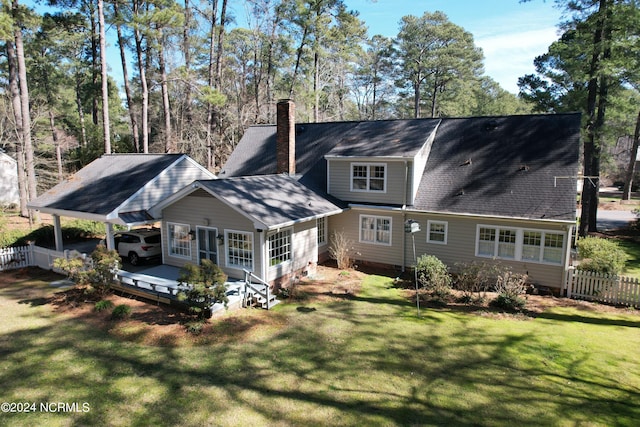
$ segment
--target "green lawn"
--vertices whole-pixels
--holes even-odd
[[[0,425],[120,425],[124,426],[169,425],[359,425],[637,425],[640,415],[640,317],[631,313],[606,315],[587,310],[557,308],[535,318],[501,317],[439,309],[423,309],[418,319],[415,306],[404,299],[388,277],[368,276],[359,295],[336,302],[305,304],[282,304],[263,315],[279,317],[282,327],[262,326],[261,317],[227,313],[228,318],[256,322],[241,343],[234,340],[194,347],[152,347],[118,340],[110,334],[93,328],[89,321],[54,313],[42,297],[49,292],[45,276],[37,280],[25,278],[18,285],[0,286],[0,402],[78,402],[88,412],[56,413],[0,414]]]
[[[634,277],[640,279],[640,243],[634,241],[626,240],[619,240],[618,242],[620,246],[624,249],[628,257],[624,270],[622,274],[628,276]]]

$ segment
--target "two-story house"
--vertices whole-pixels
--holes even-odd
[[[454,269],[457,263],[476,261],[500,262],[528,275],[532,282],[561,290],[570,260],[571,237],[576,221],[576,178],[578,171],[580,114],[536,115],[295,124],[293,101],[279,101],[277,125],[250,126],[215,181],[197,181],[157,205],[151,212],[163,220],[163,263],[179,266],[205,257],[216,261],[230,277],[241,277],[246,268],[269,281],[278,282],[326,257],[331,232],[341,231],[350,241],[353,260],[406,268],[414,265],[413,241],[418,255],[433,254]],[[407,221],[416,222],[421,230],[412,235],[404,232]]]

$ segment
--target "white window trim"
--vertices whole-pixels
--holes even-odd
[[[378,163],[356,162],[352,162],[349,167],[350,185],[350,191],[353,192],[374,193],[383,194],[387,192],[387,187],[388,167],[387,163]],[[384,167],[384,175],[383,190],[370,190],[371,168],[373,166],[380,166]],[[367,182],[367,189],[358,189],[354,188],[354,181],[353,170],[354,166],[367,166],[367,174],[366,178]]]
[[[427,223],[427,243],[446,245],[448,241],[448,222],[446,221],[434,220],[428,220]],[[431,237],[431,224],[439,224],[444,225],[444,241],[431,240],[430,235]]]
[[[200,242],[198,238],[199,236],[199,230],[204,229],[202,230],[216,231],[216,242],[213,244],[217,245],[216,250],[216,262],[215,260],[216,265],[219,265],[220,254],[218,242],[219,233],[218,228],[214,227],[204,226],[196,226],[196,240],[197,260],[199,265],[201,260],[200,257]]]
[[[255,264],[255,253],[256,255],[255,247],[254,236],[252,232],[244,231],[241,230],[225,229],[224,233],[225,239],[224,247],[225,255],[225,266],[229,268],[238,269],[242,270],[246,269],[250,271],[253,271]],[[229,240],[228,235],[231,233],[248,235],[251,243],[251,265],[247,266],[235,264],[231,264],[229,261],[229,246],[228,244]]]
[[[267,262],[270,269],[283,268],[281,267],[292,263],[294,258],[293,241],[293,228],[291,227],[286,228],[270,232],[266,238],[267,248]],[[283,262],[276,264],[271,265],[271,250],[269,238],[273,235],[282,232],[289,232],[289,250],[290,254],[289,259]]]
[[[358,228],[359,242],[365,244],[379,245],[386,246],[392,246],[393,228],[393,218],[385,216],[371,215],[361,214],[359,217]],[[362,237],[362,224],[363,218],[372,218],[376,220],[376,224],[378,219],[384,219],[389,221],[389,243],[384,242],[363,240]],[[377,227],[375,232],[377,235]]]
[[[191,241],[189,235],[189,256],[185,255],[177,254],[172,252],[173,247],[172,242],[172,238],[171,227],[176,226],[187,227],[188,230],[187,233],[188,236],[191,231],[191,226],[188,224],[172,222],[167,222],[167,252],[169,256],[176,258],[186,259],[191,260],[192,258],[192,248]]]
[[[475,256],[482,258],[498,259],[506,261],[515,261],[555,266],[563,266],[565,261],[564,256],[560,258],[559,262],[544,261],[544,248],[545,238],[547,234],[561,235],[563,240],[563,245],[561,249],[561,254],[565,253],[568,238],[566,232],[559,230],[540,229],[530,228],[523,228],[507,226],[477,224],[475,242]],[[525,231],[528,231],[541,233],[541,240],[540,253],[537,260],[527,259],[522,259],[522,253]],[[515,255],[513,258],[506,258],[498,256],[499,234],[500,230],[516,230]],[[479,254],[480,232],[481,228],[493,229],[495,232],[494,251],[492,256]]]
[[[316,219],[317,238],[316,240],[319,247],[328,245],[328,217],[321,217]],[[318,237],[320,236],[319,229],[319,223],[322,222],[323,226],[322,241],[318,243]]]

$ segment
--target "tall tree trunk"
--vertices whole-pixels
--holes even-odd
[[[137,25],[135,26],[134,35],[136,47],[136,53],[138,66],[138,70],[140,78],[142,103],[141,119],[142,123],[142,147],[143,153],[149,153],[149,121],[148,117],[149,101],[149,95],[148,86],[146,78],[145,61],[143,53],[143,45],[142,34]],[[133,7],[134,15],[138,16],[139,10],[139,1],[135,0]]]
[[[76,75],[76,85],[75,89],[76,95],[76,102],[78,115],[81,128],[81,134],[82,140],[81,142],[82,146],[86,148],[88,144],[84,113],[83,108],[81,96],[81,90],[82,80],[81,76],[78,72]]]
[[[421,83],[418,82],[414,83],[414,118],[420,118],[421,113],[420,102],[420,84]]]
[[[222,81],[222,67],[224,47],[223,43],[224,39],[226,20],[227,0],[222,0],[221,12],[220,17],[220,25],[218,31],[218,44],[216,58],[216,88],[219,89]]]
[[[159,40],[158,47],[159,65],[161,77],[161,83],[162,101],[164,117],[165,145],[165,153],[174,153],[175,149],[173,142],[171,124],[171,114],[169,101],[168,86],[165,58],[165,48],[164,50],[165,40],[162,28],[158,29],[159,33],[158,42]]]
[[[185,77],[187,80],[184,90],[184,110],[186,125],[186,129],[191,130],[193,124],[192,103],[191,76],[190,33],[189,35],[192,18],[192,11],[189,4],[189,0],[185,0],[185,7],[184,14],[185,20],[183,30],[183,49],[185,65]]]
[[[215,89],[215,69],[214,65],[215,49],[217,9],[218,0],[213,0],[211,22],[211,30],[209,36],[209,55],[208,78],[208,86]],[[212,170],[214,166],[213,153],[213,148],[214,148],[212,135],[214,128],[214,106],[208,102],[207,109],[206,138],[207,150],[207,169]]]
[[[102,98],[103,109],[102,107],[103,122],[104,148],[106,154],[111,154],[110,126],[109,111],[108,75],[106,56],[106,34],[104,12],[104,4],[103,0],[98,0],[99,31],[101,74]]]
[[[594,32],[593,51],[589,67],[589,80],[587,90],[587,126],[583,152],[584,160],[584,175],[579,232],[579,236],[586,236],[589,231],[597,231],[596,215],[597,211],[599,184],[599,159],[594,159],[600,155],[599,145],[600,131],[598,127],[598,85],[604,83],[599,77],[602,55],[602,45],[605,28],[605,13],[608,5],[606,0],[600,0],[596,27]]]
[[[319,122],[319,104],[320,100],[319,85],[319,55],[317,51],[314,54],[314,78],[313,82],[314,98],[314,122]]]
[[[306,44],[306,40],[308,33],[308,27],[305,26],[302,36],[300,44],[298,47],[296,55],[296,60],[290,87],[289,90],[289,97],[293,99],[295,84],[299,70],[303,52],[304,48]]]
[[[11,97],[12,107],[14,115],[16,132],[16,156],[18,171],[18,182],[20,201],[20,215],[28,218],[29,214],[27,207],[28,197],[28,189],[25,168],[24,145],[24,134],[22,128],[22,108],[20,99],[20,95],[17,60],[13,42],[7,40],[6,44],[9,72],[9,84]]]
[[[14,31],[16,54],[18,69],[18,75],[20,94],[22,121],[22,129],[25,154],[28,195],[29,200],[37,198],[37,184],[35,170],[34,151],[31,134],[30,101],[27,80],[27,76],[22,35],[22,31],[19,25],[17,18]],[[38,211],[34,211],[31,215],[33,222],[37,223],[40,221]],[[15,19],[19,5],[17,0],[13,0],[12,6]]]
[[[633,181],[633,177],[635,173],[635,168],[638,151],[640,143],[640,110],[639,112],[636,121],[631,152],[629,162],[626,173],[623,193],[622,200],[630,200]]]
[[[53,110],[50,107],[49,112],[49,116],[50,128],[55,147],[57,168],[58,170],[58,183],[62,182],[64,178],[63,172],[62,155],[62,150],[61,148],[57,130],[55,124],[55,118]]]
[[[437,99],[438,83],[437,72],[434,78],[433,91],[431,99],[431,118],[435,118],[436,117],[437,107]]]
[[[95,15],[95,9],[91,6],[90,11],[91,48],[91,53],[92,63],[91,67],[92,77],[92,116],[93,124],[97,126],[99,123],[99,106],[97,93],[99,84],[98,86],[99,73],[98,68],[99,56],[98,52],[100,40],[99,39],[97,25]]]
[[[116,24],[116,30],[121,61],[123,73],[123,80],[127,102],[132,131],[132,138],[134,147],[136,152],[139,154],[140,150],[139,131],[136,116],[134,109],[134,104],[132,100],[131,88],[129,82],[128,69],[126,57],[125,41],[122,32],[121,23],[120,21],[121,17],[119,12],[118,1],[114,1],[113,5],[114,9],[114,16]]]
[[[274,63],[274,51],[276,40],[276,34],[279,22],[278,14],[275,14],[273,24],[271,28],[271,34],[269,40],[269,47],[267,61],[268,65],[267,72],[266,92],[268,109],[267,118],[267,123],[274,123],[274,107],[273,86],[275,70]]]

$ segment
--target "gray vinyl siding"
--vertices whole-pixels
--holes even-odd
[[[374,160],[330,159],[328,169],[329,176],[328,180],[329,190],[330,194],[342,200],[356,202],[403,205],[411,197],[412,191],[412,162],[408,160],[407,165],[409,169],[407,173],[404,161]],[[351,191],[351,167],[352,163],[365,163],[386,164],[386,192],[371,192]],[[408,182],[405,188],[405,178]]]
[[[205,226],[218,229],[218,235],[224,235],[225,230],[232,230],[253,233],[253,271],[259,275],[262,270],[260,251],[260,233],[256,232],[253,223],[237,212],[202,190],[198,190],[193,193],[168,206],[163,210],[162,229],[163,262],[169,265],[180,267],[189,262],[194,264],[198,263],[197,242],[194,238],[191,242],[191,259],[180,258],[169,255],[168,246],[167,224],[170,222],[189,225],[194,232],[197,226]],[[240,269],[226,267],[225,245],[218,245],[218,253],[219,265],[229,277],[240,279],[244,277],[244,272]]]
[[[274,280],[280,277],[297,271],[305,267],[310,263],[318,263],[317,233],[316,220],[300,223],[293,226],[291,239],[292,249],[292,261],[272,267],[268,267],[267,272],[268,281]],[[268,264],[268,254],[264,254]],[[269,246],[265,243],[265,252]],[[265,242],[267,237],[265,235]]]
[[[302,269],[310,263],[318,263],[317,232],[316,221],[312,220],[289,227],[292,231],[291,239],[292,261],[273,267],[268,266],[269,260],[267,239],[270,232],[257,232],[252,222],[208,193],[203,190],[198,190],[173,204],[166,207],[163,211],[162,232],[163,260],[165,264],[182,267],[185,263],[198,263],[197,242],[194,238],[191,242],[191,258],[187,259],[169,255],[168,244],[168,223],[175,223],[189,225],[191,229],[195,231],[197,226],[216,228],[219,235],[224,235],[225,230],[232,230],[253,233],[253,272],[262,278],[262,258],[266,264],[266,279],[270,281],[289,273]],[[242,269],[227,267],[226,260],[225,245],[218,245],[218,255],[219,265],[229,277],[239,279],[245,277]]]
[[[403,261],[404,224],[402,214],[393,212],[388,210],[368,210],[352,209],[344,213],[331,217],[330,226],[330,235],[334,232],[342,232],[351,243],[350,247],[351,259],[391,265],[402,265]],[[361,242],[359,234],[360,228],[360,215],[368,215],[386,217],[392,218],[391,231],[391,245],[376,244]]]
[[[190,184],[195,180],[208,179],[212,179],[212,174],[208,174],[204,171],[196,166],[186,159],[184,159],[173,167],[163,173],[154,181],[145,186],[143,191],[128,204],[120,210],[123,212],[128,212],[146,209],[155,205]]]
[[[514,272],[527,274],[531,283],[562,289],[565,271],[563,265],[544,264],[528,261],[514,261],[475,256],[477,228],[479,224],[490,226],[509,227],[521,229],[537,229],[564,233],[564,245],[570,244],[565,225],[549,223],[538,223],[526,221],[502,220],[485,218],[436,215],[417,215],[412,213],[406,217],[420,222],[421,231],[415,234],[416,252],[418,257],[422,254],[434,255],[448,265],[453,272],[457,272],[456,263],[478,262],[497,263],[510,267]],[[429,220],[446,221],[448,225],[446,245],[427,242],[427,225]],[[410,255],[408,265],[413,265],[413,256],[410,238],[408,238],[406,249]]]
[[[423,254],[434,255],[450,267],[452,272],[457,272],[456,263],[477,262],[498,263],[510,267],[514,272],[527,274],[531,283],[556,288],[562,288],[565,272],[564,265],[545,264],[528,261],[497,260],[475,256],[477,228],[479,224],[490,226],[511,227],[521,229],[536,229],[564,233],[564,254],[570,241],[565,224],[547,223],[539,223],[528,221],[502,220],[487,218],[408,213],[379,209],[352,209],[344,213],[331,217],[329,232],[342,232],[351,242],[352,259],[391,265],[411,267],[415,266],[411,234],[404,234],[404,221],[411,219],[419,222],[421,231],[414,234],[417,258]],[[366,215],[392,217],[392,246],[359,242],[360,218],[362,214]],[[429,220],[447,222],[447,244],[427,243],[427,225]]]

